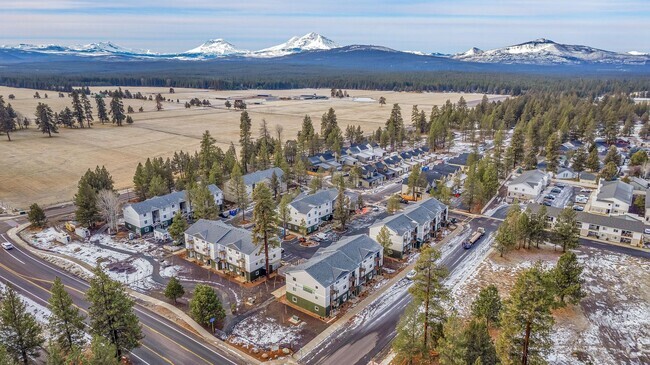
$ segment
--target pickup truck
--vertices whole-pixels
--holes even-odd
[[[477,242],[479,239],[483,237],[485,233],[485,229],[483,227],[479,227],[474,233],[472,233],[471,237],[463,243],[463,249],[467,249],[471,248],[473,244]]]

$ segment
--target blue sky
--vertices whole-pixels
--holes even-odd
[[[112,41],[125,47],[149,49],[159,52],[176,52],[193,48],[210,38],[224,38],[239,48],[254,50],[282,43],[292,36],[315,31],[342,45],[353,44],[376,44],[402,50],[455,53],[474,46],[484,49],[500,47],[543,37],[562,43],[583,44],[605,49],[623,52],[632,50],[650,52],[650,0],[458,0],[454,1],[418,0],[390,1],[386,0],[326,1],[294,0],[290,1],[270,0],[199,0],[193,1],[163,0],[19,0],[3,4],[0,26],[0,44],[35,43],[79,44],[100,41]]]

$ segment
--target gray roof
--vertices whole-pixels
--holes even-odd
[[[633,189],[632,185],[626,183],[621,181],[603,181],[601,184],[598,195],[597,196],[597,200],[607,200],[615,198],[624,202],[631,204],[633,195]]]
[[[186,234],[200,238],[210,243],[219,244],[244,253],[250,255],[257,253],[259,250],[252,241],[252,234],[248,230],[232,226],[221,221],[216,221],[200,219],[189,227],[185,232]]]
[[[394,231],[398,234],[401,235],[408,231],[412,230],[416,228],[416,224],[411,219],[404,215],[405,214],[400,213],[395,215],[389,216],[380,221],[376,222],[373,226],[379,226],[377,225],[385,226]]]
[[[541,183],[545,175],[542,171],[538,170],[530,170],[522,172],[522,174],[515,178],[510,182],[510,185],[519,184],[527,184],[532,187],[534,187],[540,183]]]
[[[223,196],[223,191],[218,187],[215,184],[211,184],[207,186],[207,187],[211,194],[215,195],[216,194],[222,194]]]
[[[181,191],[175,192],[162,196],[153,197],[142,202],[134,203],[130,205],[138,214],[145,214],[150,212],[156,210],[185,202],[187,199],[185,190]]]
[[[343,275],[356,269],[364,259],[370,255],[376,254],[382,250],[382,246],[368,236],[364,234],[354,236],[346,237],[326,248],[322,248],[317,251],[311,259],[287,271],[289,273],[299,271],[305,271],[317,281],[326,288],[328,287]]]
[[[329,189],[323,190],[318,191],[313,194],[307,194],[303,193],[299,195],[289,204],[296,209],[299,213],[307,214],[313,208],[326,203],[331,202],[336,199],[338,193],[336,188]]]
[[[594,181],[597,179],[597,176],[594,174],[587,172],[581,172],[579,177],[581,180],[585,180]]]
[[[437,214],[439,212],[444,211],[447,207],[447,206],[438,200],[434,198],[428,198],[430,199],[425,199],[420,201],[416,205],[424,207],[433,212]]]
[[[576,221],[583,223],[594,224],[600,226],[614,228],[640,233],[644,233],[645,226],[643,222],[635,219],[626,215],[618,216],[607,216],[589,213],[584,211],[580,212],[576,212]],[[548,216],[557,218],[563,209],[550,206],[551,207],[546,207]],[[527,205],[531,210],[531,212],[536,213],[540,208],[542,206],[536,203],[532,203]]]
[[[419,206],[413,206],[406,210],[401,214],[403,214],[413,221],[421,225],[425,224],[436,218],[436,214],[425,207]]]
[[[247,174],[243,176],[243,180],[245,185],[251,185],[256,184],[267,179],[271,179],[273,171],[279,179],[283,177],[284,173],[279,167],[274,167],[265,170],[257,171]]]

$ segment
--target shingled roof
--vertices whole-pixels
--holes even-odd
[[[234,249],[240,252],[250,255],[257,253],[259,249],[252,241],[252,235],[250,231],[232,226],[221,221],[216,221],[200,219],[188,228],[185,233],[191,236],[198,237],[210,243],[223,245],[223,246]]]

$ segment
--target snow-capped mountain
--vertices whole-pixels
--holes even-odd
[[[156,55],[148,50],[136,50],[122,47],[111,42],[98,42],[84,45],[79,45],[65,46],[53,44],[44,45],[24,44],[20,44],[16,46],[1,46],[1,48],[8,49],[13,49],[30,52],[34,52],[54,54],[58,54],[96,56],[125,55]]]
[[[627,54],[635,56],[646,56],[650,55],[650,53],[635,51],[631,51],[627,52]]]
[[[234,45],[224,40],[219,38],[220,39],[212,39],[207,41],[200,46],[182,53],[182,55],[189,55],[209,57],[214,57],[232,55],[239,55],[249,53],[249,51],[237,49]]]
[[[300,37],[294,36],[284,43],[257,51],[253,52],[250,56],[261,57],[278,57],[305,51],[322,50],[328,50],[341,47],[330,39],[316,33],[312,32]]]
[[[466,52],[455,55],[451,58],[464,61],[487,63],[520,64],[571,64],[594,63],[643,63],[650,62],[650,58],[646,55],[623,54],[580,45],[570,45],[557,43],[543,38],[532,41],[502,48],[483,51],[477,48],[473,48]]]

